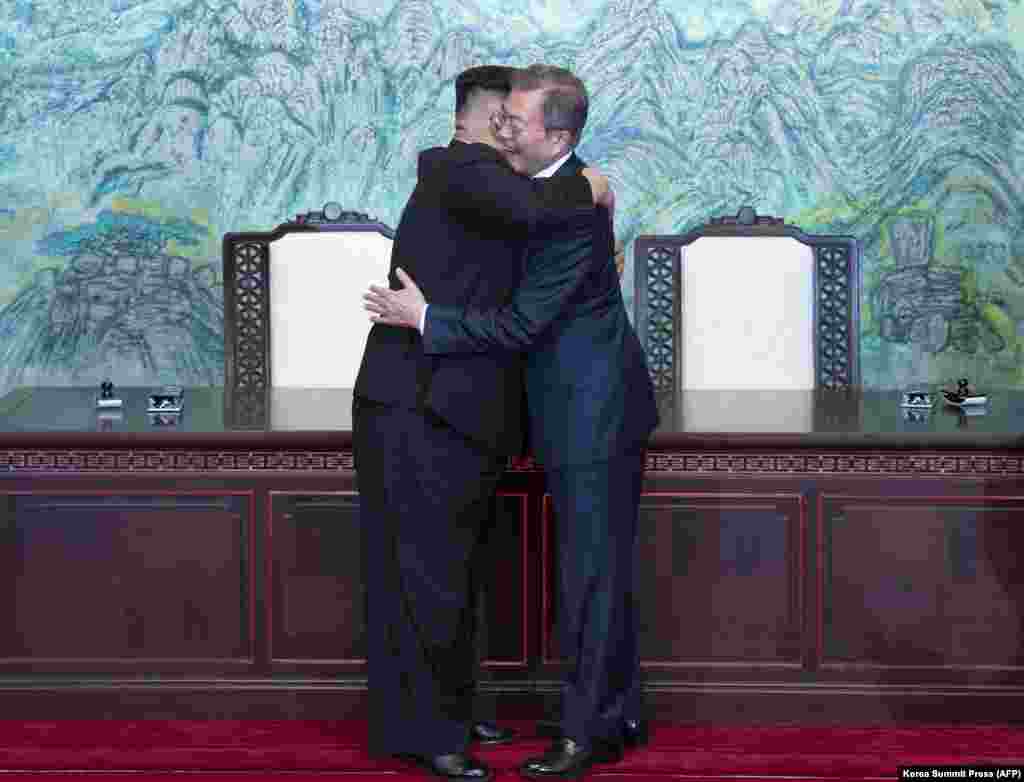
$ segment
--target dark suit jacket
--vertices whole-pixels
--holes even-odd
[[[469,307],[486,309],[506,304],[521,278],[528,235],[571,216],[577,208],[593,204],[589,183],[582,175],[543,182],[516,174],[500,154],[486,145],[452,142],[449,146],[426,150],[419,155],[418,180],[396,230],[389,275],[390,289],[401,288],[394,271],[399,266],[409,273],[428,299],[461,314]],[[354,395],[386,404],[433,411],[461,433],[500,453],[514,453],[522,446],[524,425],[521,357],[506,353],[425,357],[418,331],[376,323],[371,329],[354,388]]]
[[[526,351],[526,383],[534,451],[547,468],[599,462],[644,446],[658,421],[653,387],[644,352],[626,314],[614,260],[614,241],[607,209],[581,208],[572,220],[557,226],[542,226],[531,238],[523,281],[509,305],[488,309],[473,307],[469,313],[430,298],[423,338],[427,355],[469,354]],[[575,155],[560,168],[553,179],[572,177],[584,166]]]

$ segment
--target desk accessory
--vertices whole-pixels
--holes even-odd
[[[945,389],[941,392],[946,402],[951,405],[964,408],[969,408],[984,405],[988,402],[988,397],[980,393],[975,389],[970,389],[968,378],[961,378],[958,382],[958,386],[956,392]]]
[[[183,408],[184,396],[182,386],[165,386],[159,390],[150,394],[148,398],[148,407],[147,412],[154,413],[180,413]]]
[[[100,395],[96,400],[96,408],[121,408],[124,402],[119,398],[114,397],[113,392],[113,382],[106,380],[101,383],[100,390]]]
[[[923,390],[909,390],[902,393],[901,407],[910,408],[928,409],[933,407],[933,398],[930,392]]]

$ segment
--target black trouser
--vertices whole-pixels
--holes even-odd
[[[644,454],[642,450],[604,462],[547,470],[547,480],[554,507],[558,554],[558,621],[560,650],[572,663],[562,691],[561,734],[587,745],[599,740],[621,744],[623,719],[639,717],[640,699],[638,626],[634,600],[638,508],[642,485]]]
[[[473,562],[505,459],[458,433],[431,413],[380,405],[357,399],[353,412],[353,445],[359,484],[364,576],[367,592],[367,643],[369,690],[369,748],[372,753],[434,755],[463,751],[467,745],[477,656],[474,640],[476,625]]]

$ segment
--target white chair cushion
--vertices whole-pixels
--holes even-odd
[[[790,237],[702,237],[681,248],[681,336],[679,347],[680,384],[683,389],[814,389],[814,257],[812,248]]]
[[[371,325],[362,297],[371,282],[386,287],[393,241],[382,234],[371,231],[322,231],[306,233],[289,233],[270,244],[270,372],[272,387],[335,388],[351,389],[354,384]]]

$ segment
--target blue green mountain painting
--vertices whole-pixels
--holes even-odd
[[[1024,66],[1024,9],[1019,0],[535,0],[510,5],[493,0],[0,0],[0,393],[23,384],[154,383],[217,385],[224,377],[220,239],[225,232],[270,228],[330,200],[394,226],[414,183],[417,151],[451,138],[454,75],[473,64],[547,62],[572,68],[587,84],[593,104],[579,154],[611,175],[617,191],[616,233],[628,245],[622,290],[633,307],[631,241],[643,233],[682,233],[747,204],[813,232],[854,234],[863,246],[862,381],[873,388],[946,381],[961,375],[998,387],[1024,385]]]

